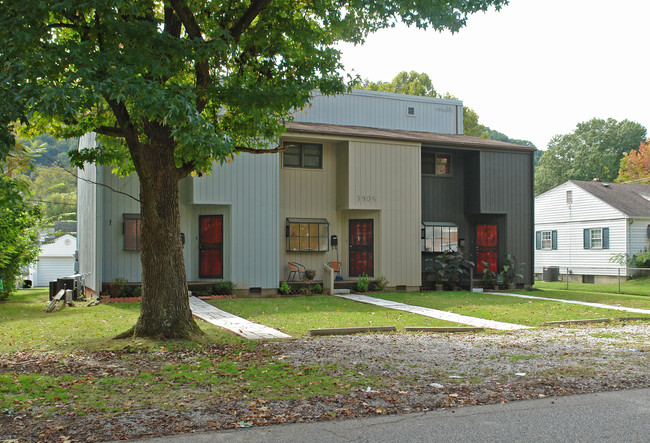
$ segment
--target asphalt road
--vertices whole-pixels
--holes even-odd
[[[446,442],[453,441],[476,442],[607,442],[650,442],[650,389],[638,389],[532,400],[485,406],[472,406],[400,415],[380,416],[360,419],[272,426],[157,438],[137,441],[148,443],[189,442],[299,442],[303,443],[318,442]]]

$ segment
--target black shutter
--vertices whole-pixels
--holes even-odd
[[[557,238],[557,231],[555,230],[553,231],[552,232],[552,248],[553,250],[557,250],[558,249]]]
[[[590,235],[590,229],[584,229],[583,233],[584,237],[584,249],[590,249],[591,240]]]
[[[603,228],[602,231],[602,237],[603,237],[602,241],[603,249],[609,249],[609,228]]]
[[[536,231],[536,250],[542,250],[541,239],[542,234],[541,231]]]

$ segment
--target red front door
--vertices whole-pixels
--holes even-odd
[[[349,258],[350,262],[349,273],[350,277],[357,277],[363,275],[374,276],[373,261],[373,220],[349,220]]]
[[[209,215],[207,216],[199,216],[199,278],[223,278],[223,216],[219,215]]]
[[[497,234],[497,225],[477,225],[477,273],[482,275],[484,268],[488,267],[489,271],[497,272],[498,251]],[[487,263],[487,266],[483,263]]]

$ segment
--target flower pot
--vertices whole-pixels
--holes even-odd
[[[305,272],[305,276],[307,280],[312,280],[315,278],[315,274],[316,274],[315,270],[306,270]]]

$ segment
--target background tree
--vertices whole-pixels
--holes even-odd
[[[41,216],[39,206],[30,203],[29,182],[22,173],[30,167],[31,158],[28,149],[18,144],[0,163],[0,234],[0,279],[3,283],[0,287],[0,300],[9,296],[13,291],[22,274],[21,269],[35,260],[39,253],[38,236]]]
[[[641,143],[638,149],[634,149],[624,155],[620,163],[619,175],[615,181],[620,183],[631,182],[645,184],[650,184],[650,148],[649,150],[650,138],[644,142]]]
[[[50,225],[57,221],[76,221],[76,176],[69,171],[57,164],[52,166],[35,166],[32,174],[31,189],[33,196],[33,201],[44,204],[44,215],[46,224]]]
[[[557,135],[552,138],[547,149],[540,158],[538,166],[535,171],[535,189],[536,195],[542,193],[568,180],[591,180],[595,178],[610,182],[617,178],[621,159],[625,153],[639,146],[640,142],[644,140],[646,135],[646,128],[637,123],[626,120],[619,122],[612,118],[605,120],[595,118],[587,122],[579,123],[574,132],[564,135]]]
[[[507,0],[441,0],[436,2],[335,0],[300,2],[292,0],[254,0],[235,2],[192,2],[185,0],[32,0],[4,0],[0,5],[3,25],[0,29],[0,108],[4,110],[0,122],[5,129],[15,119],[31,125],[36,133],[48,132],[62,140],[95,130],[101,143],[97,148],[74,152],[71,160],[80,167],[86,161],[115,166],[123,175],[135,171],[140,181],[142,288],[141,314],[134,328],[125,335],[187,338],[200,331],[190,313],[181,241],[177,182],[192,173],[209,173],[215,160],[224,161],[239,152],[271,147],[267,141],[276,141],[293,109],[305,106],[315,88],[328,95],[346,91],[346,85],[340,69],[340,53],[333,46],[337,41],[360,42],[371,32],[394,25],[397,20],[422,28],[460,30],[469,14],[505,4]],[[12,136],[6,131],[0,131],[0,142],[7,146]]]

